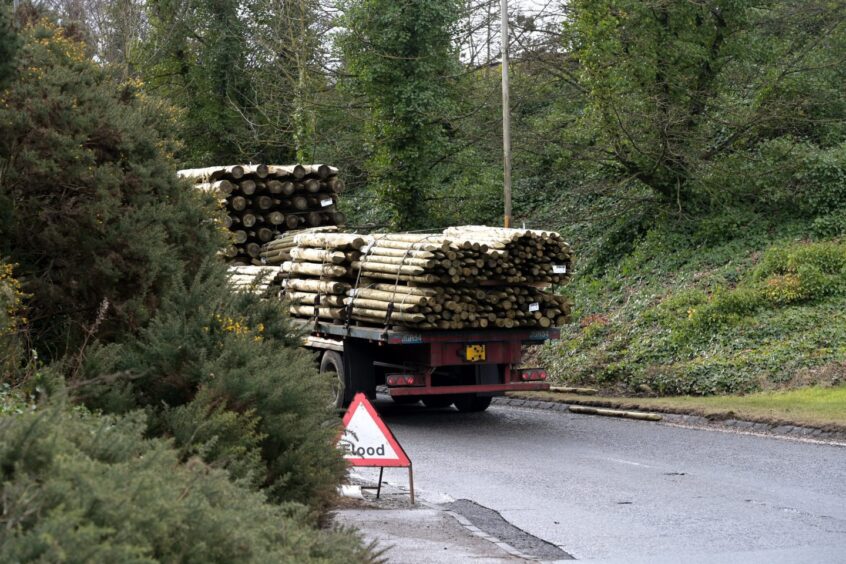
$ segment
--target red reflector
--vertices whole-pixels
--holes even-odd
[[[411,385],[414,384],[414,378],[410,376],[406,378],[405,382],[407,385]]]
[[[520,373],[520,379],[524,381],[531,381],[546,380],[547,376],[546,372],[542,370],[538,370],[534,371],[528,371]]]

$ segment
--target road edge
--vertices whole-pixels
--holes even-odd
[[[733,418],[721,419],[711,419],[701,415],[690,413],[661,411],[662,423],[712,429],[727,429],[787,438],[842,442],[846,442],[846,432],[829,430],[821,428],[785,423],[773,424]],[[501,396],[493,398],[493,404],[498,405],[564,412],[569,412],[570,402],[558,401],[529,399],[518,397]],[[577,405],[592,405],[590,401],[580,401]],[[599,401],[596,407],[604,407]]]

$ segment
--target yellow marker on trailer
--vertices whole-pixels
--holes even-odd
[[[483,344],[478,344],[476,345],[467,345],[465,352],[465,357],[467,361],[473,362],[486,361],[486,346]]]

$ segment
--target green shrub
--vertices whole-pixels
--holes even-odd
[[[846,290],[846,244],[831,241],[772,247],[765,252],[749,278],[733,289],[717,288],[704,303],[691,304],[688,313],[688,327],[667,323],[672,327],[701,335],[733,325],[763,308],[789,305],[841,294]],[[661,309],[670,311],[677,309],[676,302],[683,303],[689,298],[683,294],[668,301]]]
[[[318,532],[302,507],[291,505],[283,507],[267,504],[263,495],[229,482],[225,474],[193,458],[183,465],[166,440],[142,438],[147,424],[138,412],[125,417],[100,417],[78,410],[71,412],[56,408],[0,418],[0,474],[2,481],[0,500],[0,561],[7,562],[262,562],[363,562],[370,557],[353,536],[343,532]]]
[[[96,381],[101,375],[116,374],[114,381],[81,386],[76,394],[91,407],[119,413],[142,407],[149,413],[151,433],[173,437],[184,457],[199,453],[208,463],[228,469],[234,478],[248,479],[266,488],[270,497],[277,501],[296,501],[322,508],[346,469],[333,443],[340,421],[322,398],[328,395],[328,383],[318,376],[312,355],[297,346],[297,334],[288,323],[280,302],[261,300],[249,294],[233,294],[226,283],[223,267],[210,262],[190,285],[172,293],[137,339],[96,349],[86,356],[83,381]]]
[[[756,287],[739,287],[732,290],[718,288],[705,304],[690,309],[688,315],[689,325],[692,330],[700,334],[709,333],[732,325],[754,312],[764,303],[762,292]]]
[[[16,379],[14,374],[19,367],[22,356],[20,333],[23,325],[28,321],[23,314],[23,300],[25,296],[21,290],[21,285],[13,276],[13,267],[0,261],[0,381],[12,381]]]
[[[736,223],[734,232],[719,236],[721,229],[732,231],[731,219],[705,222],[664,217],[639,240],[625,258],[608,267],[602,276],[577,274],[567,290],[576,304],[578,324],[563,328],[561,341],[545,346],[541,356],[553,379],[568,384],[596,386],[608,393],[659,394],[704,394],[737,393],[814,381],[818,368],[846,360],[846,245],[841,240],[810,242],[795,224],[771,223],[768,218],[751,219],[747,229]]]
[[[139,92],[137,83],[117,84],[105,68],[89,59],[83,45],[67,37],[61,28],[43,21],[21,31],[23,41],[17,59],[17,78],[2,94],[0,109],[0,167],[4,174],[0,189],[0,253],[9,254],[31,298],[31,335],[44,360],[58,359],[67,351],[74,351],[95,326],[100,340],[115,340],[139,330],[153,315],[164,294],[180,279],[190,278],[202,262],[220,247],[220,233],[213,220],[213,202],[176,180],[173,162],[168,156],[177,146],[169,136],[174,129],[175,110]]]
[[[35,410],[37,406],[35,397],[27,396],[21,389],[13,388],[7,381],[0,383],[0,416],[19,414],[29,411]]]
[[[18,40],[13,23],[13,15],[11,6],[4,4],[0,9],[0,88],[4,88],[14,75],[15,65],[15,58],[18,47]]]
[[[819,216],[813,220],[811,227],[813,233],[816,237],[825,238],[836,237],[846,235],[846,209],[840,209]]]
[[[801,267],[811,267],[825,274],[832,275],[842,275],[846,266],[846,244],[835,241],[823,241],[810,243],[801,243],[784,246],[776,246],[769,249],[764,253],[758,265],[753,272],[753,279],[760,280],[774,274],[782,274],[797,273]]]

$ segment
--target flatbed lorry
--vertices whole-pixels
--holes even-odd
[[[296,320],[307,331],[303,345],[319,354],[320,372],[332,378],[332,402],[337,409],[346,406],[359,391],[374,399],[378,387],[385,386],[391,398],[399,404],[421,402],[428,407],[446,407],[453,404],[460,412],[483,412],[490,404],[493,397],[509,391],[533,391],[549,389],[544,369],[521,367],[523,346],[560,338],[560,330],[556,328],[492,329],[433,331],[404,330],[345,325],[318,321]]]

